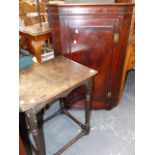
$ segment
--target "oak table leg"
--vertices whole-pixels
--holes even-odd
[[[87,83],[86,84],[87,93],[86,96],[85,111],[85,124],[86,134],[89,134],[90,128],[90,116],[91,104],[91,100],[92,86],[92,79],[89,79]]]
[[[28,110],[30,111],[26,112],[26,116],[27,116],[28,123],[32,132],[32,134],[36,147],[35,145],[37,153],[39,155],[46,155],[45,147],[44,138],[43,134],[41,132],[38,128],[38,123],[37,114],[32,110]]]

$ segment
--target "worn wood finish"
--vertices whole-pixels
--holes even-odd
[[[47,102],[54,99],[55,98],[59,98],[59,95],[61,95],[69,89],[76,87],[84,81],[91,77],[97,73],[96,71],[88,68],[70,60],[62,56],[60,56],[52,60],[38,64],[34,64],[31,66],[23,70],[20,70],[20,79],[19,83],[20,97],[20,111],[26,111],[31,108],[37,106],[39,106],[44,107]]]
[[[30,26],[20,27],[19,30],[19,34],[23,37],[27,39],[27,43],[28,49],[31,54],[35,55],[38,62],[40,63],[41,61],[41,52],[43,44],[46,41],[44,40],[52,39],[51,30],[48,23],[46,22],[44,23],[42,23],[42,27],[41,29],[40,24],[35,24]]]
[[[134,4],[123,4],[115,3],[113,4],[75,4],[53,5],[48,5],[51,12],[52,25],[51,23],[54,50],[56,55],[62,55],[80,63],[87,66],[99,71],[98,75],[94,77],[93,86],[93,109],[110,109],[118,104],[119,97],[120,85],[121,81],[125,55],[126,53],[126,48],[128,40],[130,23]],[[66,103],[68,103],[68,107],[71,107],[75,106],[79,108],[83,107],[82,99],[84,98],[85,92],[85,87],[81,87],[66,98]]]
[[[47,104],[52,103],[56,99],[61,99],[67,96],[72,90],[81,85],[85,85],[86,87],[87,93],[85,97],[85,124],[81,123],[75,118],[66,110],[61,102],[60,110],[54,114],[55,115],[50,117],[52,118],[57,115],[62,113],[68,116],[80,126],[82,130],[76,137],[71,140],[65,145],[57,152],[54,154],[60,154],[66,150],[70,146],[83,136],[88,134],[90,130],[90,111],[91,105],[92,83],[92,77],[98,72],[90,68],[84,66],[62,56],[58,56],[58,57],[48,61],[44,62],[41,64],[34,64],[26,69],[20,70],[20,88],[19,86],[20,94],[20,101],[19,106],[20,112],[25,112],[28,124],[32,134],[35,144],[34,150],[36,155],[46,155],[44,139],[44,134],[41,134],[37,117],[37,114],[41,112],[41,111]]]

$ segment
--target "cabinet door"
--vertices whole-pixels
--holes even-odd
[[[134,4],[122,4],[102,5],[51,5],[50,9],[52,17],[52,30],[53,43],[55,55],[63,55],[69,58],[82,64],[92,68],[98,70],[99,73],[95,76],[93,84],[93,109],[109,109],[118,104],[119,98],[120,87],[122,79],[122,73],[124,64],[124,60],[126,53],[126,48],[128,40],[129,30],[132,12]],[[81,88],[79,90],[74,92],[68,99],[69,102],[74,99],[78,100],[85,95],[85,90]]]
[[[98,71],[99,72],[95,77],[93,83],[93,104],[97,107],[101,107],[103,106],[111,100],[112,94],[111,90],[112,84],[112,72],[112,57],[114,42],[113,44],[114,33],[115,35],[118,31],[118,27],[119,21],[118,19],[114,19],[97,17],[96,18],[89,16],[86,17],[82,16],[72,16],[70,17],[62,18],[61,21],[61,26],[62,24],[61,30],[62,54],[67,57],[75,61],[92,68]]]

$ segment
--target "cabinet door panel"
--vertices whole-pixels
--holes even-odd
[[[111,74],[111,63],[113,47],[113,36],[114,32],[118,29],[117,26],[119,22],[117,19],[104,19],[104,20],[100,18],[95,19],[95,20],[90,17],[91,18],[80,18],[80,16],[77,16],[73,18],[73,17],[62,20],[63,22],[62,32],[66,32],[61,34],[62,40],[63,50],[63,54],[71,59],[96,70],[98,70],[99,73],[94,77],[93,100],[95,102],[103,102],[103,104],[105,104],[107,100],[107,94],[110,88],[109,86],[111,78],[109,77],[113,74]],[[67,39],[64,39],[64,35],[65,37]],[[67,34],[68,37],[66,37],[66,34]]]

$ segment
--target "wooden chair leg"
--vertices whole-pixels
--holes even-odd
[[[35,55],[38,63],[41,63],[41,60],[42,48],[44,41],[39,41],[29,40],[28,47],[28,48],[30,52],[31,53]]]

